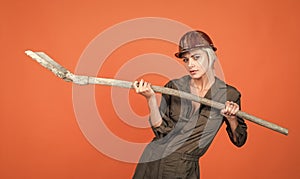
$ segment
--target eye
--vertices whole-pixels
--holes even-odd
[[[201,55],[194,55],[193,58],[195,60],[197,60],[201,58]]]
[[[184,58],[182,59],[184,63],[186,63],[190,60],[188,58]]]

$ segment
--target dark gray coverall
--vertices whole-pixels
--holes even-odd
[[[229,124],[225,117],[221,115],[219,110],[201,104],[200,109],[193,109],[192,101],[173,96],[163,94],[160,106],[159,108],[163,121],[159,127],[153,128],[155,138],[145,149],[136,168],[133,178],[136,179],[200,179],[199,164],[198,160],[207,150],[224,121],[227,125],[226,130],[232,142],[239,147],[243,145],[247,138],[247,127],[243,119],[238,118],[238,125],[235,131],[238,139],[234,143],[232,131]],[[226,84],[217,77],[214,83],[205,96],[205,98],[220,102],[224,104],[227,101],[232,101],[240,105],[240,93],[233,87]],[[191,77],[187,75],[179,79],[172,80],[165,85],[165,87],[171,88],[190,93],[190,83]]]

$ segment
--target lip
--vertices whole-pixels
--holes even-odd
[[[195,74],[199,71],[197,70],[189,70],[190,74],[194,75]]]

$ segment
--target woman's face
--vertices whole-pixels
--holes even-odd
[[[188,52],[182,55],[182,59],[184,63],[184,65],[190,76],[194,79],[199,79],[207,72],[210,67],[209,66],[209,61],[208,56],[206,52],[200,49],[196,49]]]

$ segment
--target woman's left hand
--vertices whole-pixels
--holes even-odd
[[[226,101],[225,106],[225,108],[221,110],[221,114],[226,117],[229,121],[236,120],[236,114],[239,110],[239,105],[231,101]]]

